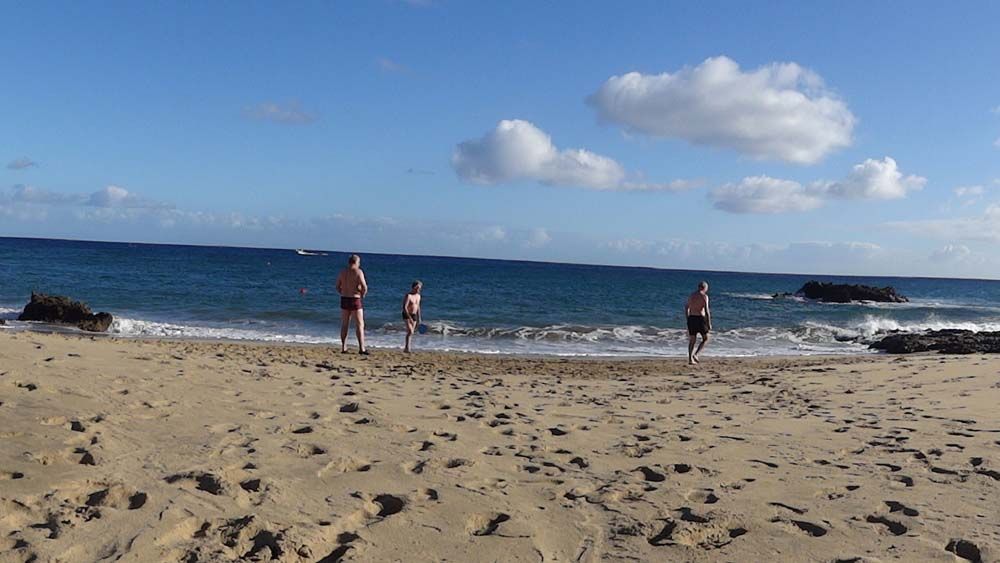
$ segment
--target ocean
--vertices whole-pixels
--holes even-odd
[[[687,354],[683,302],[701,279],[709,282],[715,334],[706,355],[748,356],[868,353],[867,344],[887,332],[953,328],[1000,331],[1000,281],[711,272],[442,257],[364,254],[362,262],[371,290],[364,306],[370,343],[374,348],[402,346],[401,300],[415,278],[424,281],[424,319],[430,330],[414,340],[417,349],[568,356],[682,356]],[[339,344],[339,299],[333,285],[348,253],[331,251],[321,256],[300,256],[292,250],[0,238],[0,318],[7,320],[3,330],[21,330],[28,325],[14,320],[34,291],[72,296],[116,317],[111,333],[120,336],[272,341]],[[824,304],[793,298],[771,298],[774,293],[793,292],[809,279],[896,287],[911,303]]]

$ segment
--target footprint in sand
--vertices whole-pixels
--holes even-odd
[[[907,527],[901,523],[887,518],[888,517],[877,515],[868,515],[866,518],[866,522],[883,526],[887,532],[895,536],[903,535],[908,531]]]
[[[919,516],[919,512],[915,509],[906,506],[899,502],[890,500],[884,502],[886,506],[890,509],[890,513],[902,512],[905,516],[914,517]]]
[[[196,471],[192,471],[168,476],[164,479],[168,484],[183,483],[189,483],[193,485],[196,490],[202,491],[216,496],[224,494],[228,492],[229,488],[224,480],[220,477],[212,473]]]
[[[376,509],[375,515],[383,519],[401,512],[405,507],[408,501],[405,497],[382,493],[375,496],[371,501]]]
[[[641,473],[644,480],[651,482],[661,482],[665,481],[666,477],[664,473],[661,473],[647,466],[640,466],[632,471]]]
[[[714,489],[695,489],[688,492],[685,496],[686,500],[703,504],[715,504],[720,498],[714,494]]]
[[[495,513],[491,514],[475,514],[469,518],[466,525],[466,529],[469,534],[475,536],[487,536],[492,535],[497,532],[501,524],[510,520],[510,516],[503,513]]]
[[[787,519],[776,517],[771,519],[771,522],[776,523],[780,523],[794,528],[805,533],[811,537],[821,537],[827,534],[827,529],[814,523],[802,520]]]
[[[351,544],[361,537],[356,534],[351,532],[343,532],[337,535],[336,541],[338,545],[335,549],[325,556],[319,559],[316,563],[338,563],[354,548]]]
[[[982,551],[977,545],[969,541],[961,539],[951,539],[944,549],[957,557],[973,563],[983,563]]]
[[[768,502],[769,505],[777,508],[781,508],[792,512],[796,514],[801,515],[805,514],[808,510],[798,508],[779,502]]]
[[[242,481],[239,485],[244,491],[251,492],[255,493],[261,491],[261,479],[257,478],[253,478]]]
[[[328,462],[324,467],[317,472],[317,477],[322,477],[328,473],[333,472],[341,473],[360,472],[366,472],[370,471],[374,463],[366,460],[351,457],[347,457]]]
[[[130,489],[120,484],[109,485],[102,489],[86,494],[85,499],[81,499],[83,504],[88,507],[103,507],[119,509],[137,510],[143,507],[146,503],[148,499],[147,493]]]

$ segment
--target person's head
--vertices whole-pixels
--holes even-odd
[[[360,263],[361,259],[359,255],[353,254],[348,258],[348,266],[352,268],[360,267]]]
[[[707,293],[709,288],[709,285],[707,281],[701,281],[698,285],[698,291],[702,293]]]
[[[420,280],[416,280],[412,282],[411,287],[411,291],[414,293],[419,293],[422,289],[422,283]]]

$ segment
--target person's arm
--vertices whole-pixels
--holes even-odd
[[[363,272],[359,270],[359,274],[360,278],[359,284],[361,289],[361,297],[364,298],[368,291],[368,287],[365,276]]]
[[[339,274],[337,279],[336,282],[335,286],[338,293],[342,295],[343,293],[342,289],[343,279],[343,274]]]
[[[705,304],[706,326],[707,330],[711,330],[712,326],[711,315],[709,305],[709,299],[707,295],[705,297]]]

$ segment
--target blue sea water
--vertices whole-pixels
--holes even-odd
[[[365,307],[371,345],[399,347],[402,341],[401,302],[413,279],[424,281],[424,319],[431,329],[415,341],[418,348],[496,353],[609,356],[678,356],[686,354],[683,301],[701,279],[709,281],[715,332],[710,354],[736,356],[862,353],[873,339],[891,330],[917,331],[941,328],[1000,330],[1000,281],[796,275],[690,271],[438,257],[365,254],[362,263],[371,288]],[[117,317],[111,332],[121,336],[242,339],[310,343],[339,343],[339,299],[332,285],[348,254],[331,251],[326,256],[300,256],[292,250],[185,246],[0,238],[0,317],[8,321],[5,331],[26,327],[14,320],[33,290],[70,296]],[[794,292],[808,279],[893,286],[912,300],[905,304],[823,304],[791,298],[771,298],[775,292]]]

